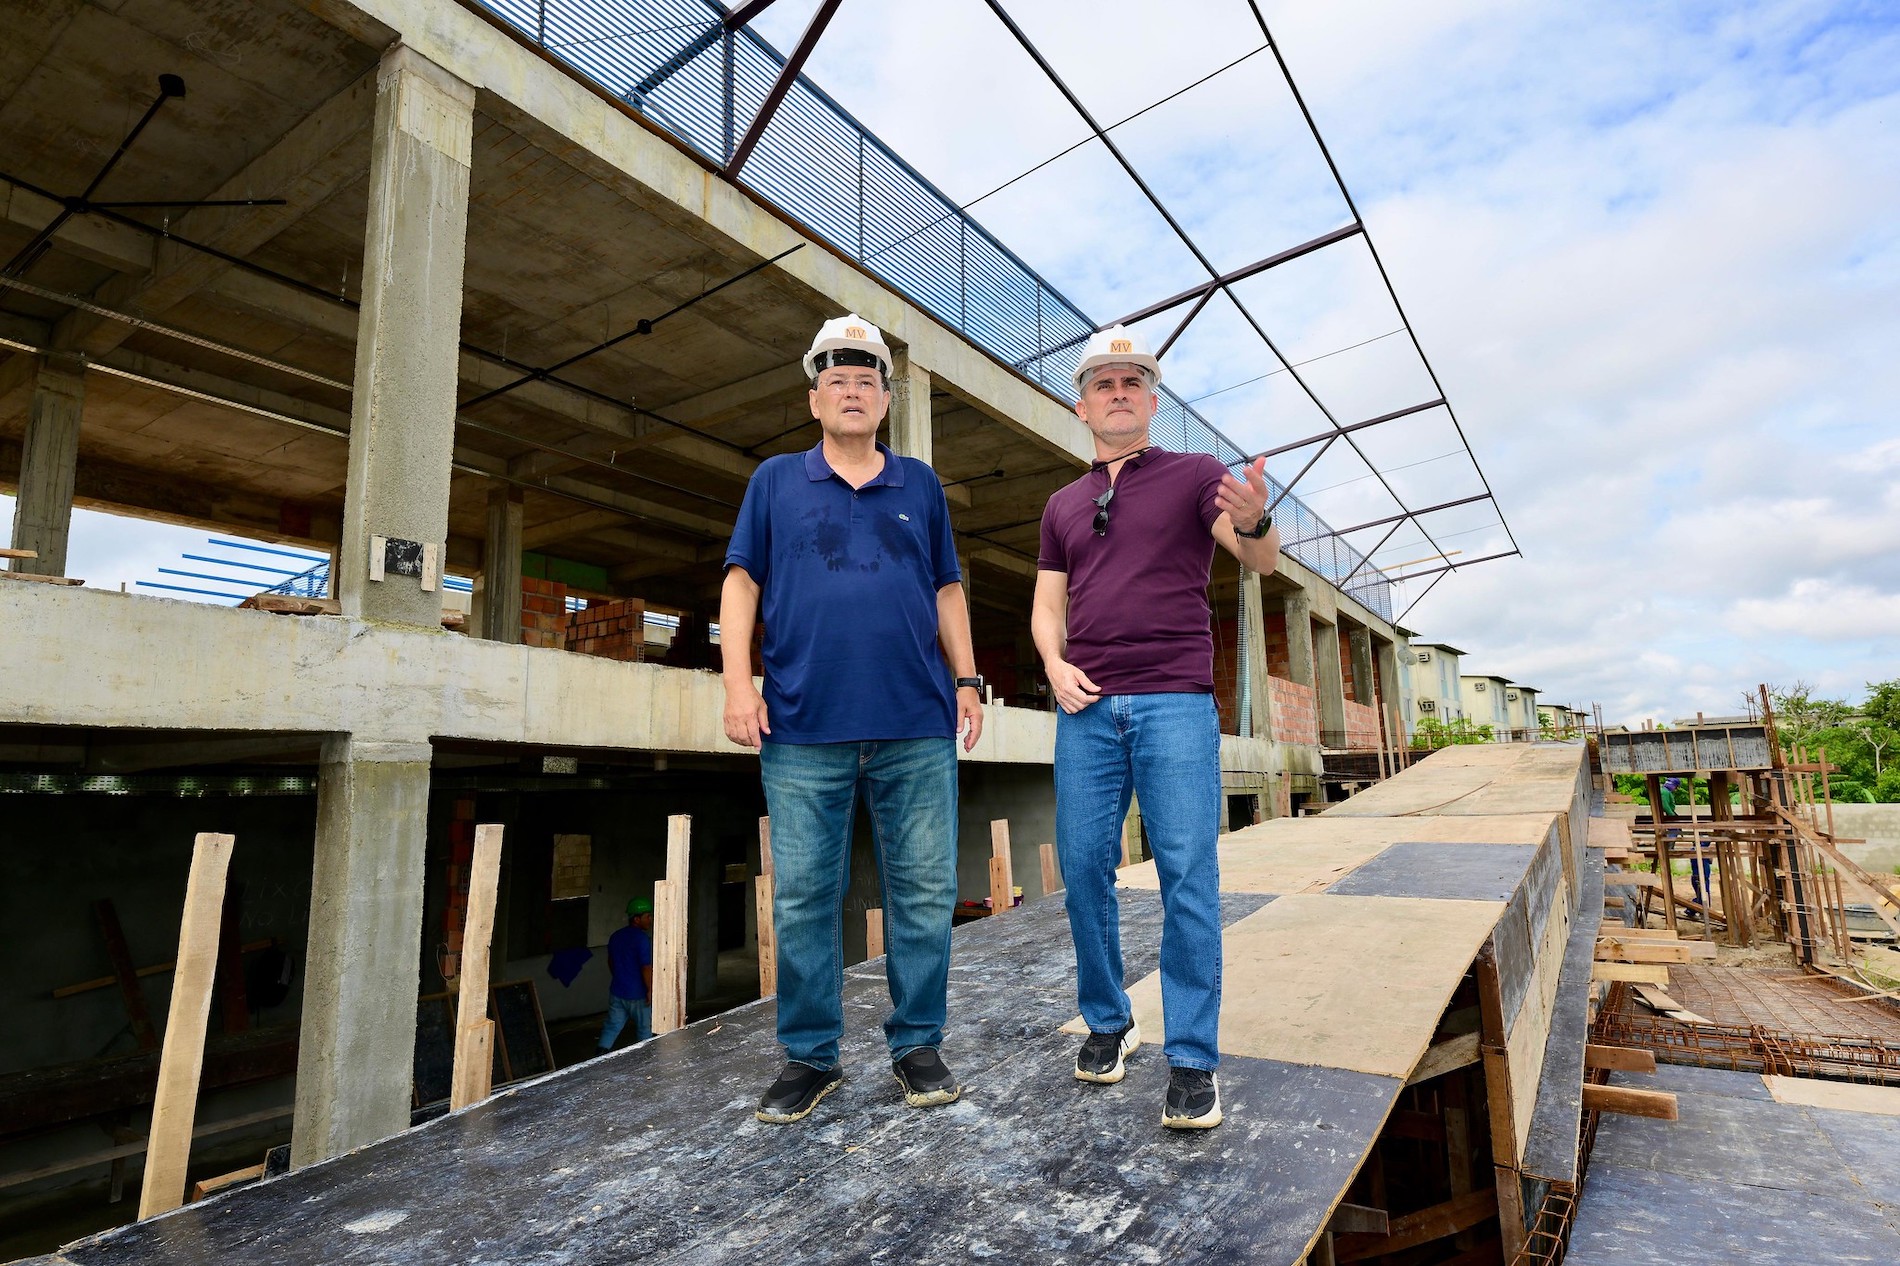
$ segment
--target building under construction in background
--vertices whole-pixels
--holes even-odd
[[[1185,1155],[1144,1134],[1120,1154],[1121,1099],[1075,1100],[1045,1079],[1074,1003],[1050,842],[1054,717],[1027,630],[1042,504],[1089,465],[1068,379],[1078,345],[1113,318],[1184,325],[1240,279],[1367,236],[1360,222],[1220,272],[1130,314],[1082,313],[799,72],[838,0],[782,55],[745,25],[770,2],[535,3],[530,0],[224,0],[191,6],[28,0],[0,56],[0,482],[18,498],[8,572],[0,576],[0,924],[10,929],[0,980],[0,1258],[47,1250],[204,1189],[248,1185],[266,1148],[286,1175],[64,1250],[64,1261],[626,1259],[855,1261],[881,1246],[909,1258],[1461,1262],[1550,1261],[1570,1222],[1596,1109],[1664,1110],[1652,1091],[1586,1085],[1641,1058],[1585,1053],[1598,987],[1702,952],[1597,939],[1604,876],[1579,712],[1541,726],[1536,691],[1497,677],[1493,742],[1422,756],[1417,734],[1463,695],[1458,664],[1418,660],[1375,555],[1395,530],[1483,494],[1334,528],[1291,490],[1322,453],[1447,402],[1419,399],[1270,449],[1285,551],[1270,576],[1217,557],[1211,592],[1222,737],[1233,1122]],[[713,640],[722,558],[747,479],[765,458],[814,443],[799,355],[822,321],[849,310],[877,324],[898,353],[888,444],[943,479],[991,706],[982,741],[962,760],[959,929],[951,1008],[975,1066],[972,1096],[922,1129],[850,1082],[840,1126],[764,1139],[727,1110],[771,1055],[770,854],[756,756],[725,739]],[[330,560],[233,608],[87,588],[66,561],[74,506],[222,531]],[[1806,956],[1853,949],[1844,912],[1867,898],[1806,879],[1816,833],[1773,760],[1712,766],[1755,776],[1761,832],[1727,826],[1720,909]],[[601,947],[630,895],[663,884],[675,1033],[580,1069],[608,997]],[[1122,897],[1132,983],[1153,972],[1160,915],[1135,809]],[[856,849],[845,927],[848,962],[878,956],[878,883],[869,848]],[[1248,455],[1178,398],[1164,395],[1155,441],[1238,463]],[[209,992],[204,1049],[174,1054],[165,1015],[189,985]],[[1659,1050],[1694,1044],[1659,1033],[1614,990],[1597,1022]],[[865,1015],[882,973],[853,966],[846,1011]],[[1686,938],[1679,895],[1658,883],[1655,917]],[[1010,1106],[1048,1090],[1051,1110],[1033,1121]],[[223,848],[229,875],[208,899],[209,858]]]

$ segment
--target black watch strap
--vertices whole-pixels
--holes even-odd
[[[971,687],[981,692],[985,685],[985,679],[980,675],[968,677],[959,677],[954,680],[957,688]]]
[[[1261,518],[1252,530],[1235,529],[1235,536],[1246,539],[1263,539],[1272,528],[1271,513],[1263,511]]]

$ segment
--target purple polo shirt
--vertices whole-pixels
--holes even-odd
[[[1226,468],[1211,455],[1174,453],[1152,448],[1124,463],[1116,481],[1106,534],[1094,534],[1095,499],[1110,486],[1106,469],[1097,468],[1050,496],[1042,518],[1038,569],[1067,573],[1067,660],[1082,670],[1105,694],[1213,693],[1213,648],[1207,592],[1214,545],[1211,528],[1222,513],[1215,498]]]

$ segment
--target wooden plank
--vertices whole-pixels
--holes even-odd
[[[30,1170],[10,1172],[0,1176],[0,1188],[21,1185],[43,1178],[97,1165],[122,1161],[126,1158],[142,1154],[147,1150],[148,1140],[143,1137],[135,1137],[105,1149],[67,1158]],[[285,1106],[195,1126],[191,1134],[194,1139],[244,1128],[254,1125],[288,1119],[294,1114],[291,1106]]]
[[[93,902],[93,908],[119,988],[134,1038],[141,1050],[156,1050],[159,1043],[142,990],[137,981],[137,973],[113,903],[109,898]]]
[[[39,553],[35,550],[6,547],[8,548],[0,548],[0,558],[9,559],[37,559]]]
[[[656,1035],[685,1026],[687,1013],[688,893],[690,853],[691,817],[683,815],[668,817],[667,878],[656,883],[655,910],[656,936],[653,977],[653,1027]],[[663,898],[665,902],[665,921],[660,920]]]
[[[1669,983],[1667,967],[1663,965],[1636,964],[1599,961],[1593,964],[1592,979],[1599,982],[1622,981],[1632,983],[1665,986]]]
[[[1662,886],[1659,876],[1648,872],[1626,871],[1617,871],[1605,873],[1604,882],[1606,887],[1633,887],[1660,890]],[[1667,930],[1672,937],[1679,934],[1672,928]]]
[[[1040,846],[1040,862],[1044,896],[1063,890],[1064,886],[1060,876],[1059,863],[1056,851],[1056,846],[1052,843],[1045,843]]]
[[[776,944],[773,905],[775,880],[770,837],[770,817],[761,817],[759,821],[760,873],[754,880],[754,891],[758,969],[761,998],[776,995]]]
[[[1481,1034],[1474,1032],[1443,1040],[1429,1047],[1407,1079],[1406,1084],[1412,1085],[1479,1062]]]
[[[119,979],[115,976],[103,976],[74,984],[53,989],[49,995],[54,998],[62,998],[113,986]],[[176,963],[169,961],[137,968],[136,977],[143,978],[175,970]],[[275,942],[272,937],[242,943],[241,953],[249,954],[271,947]]]
[[[1494,1190],[1481,1189],[1428,1208],[1390,1220],[1390,1235],[1349,1242],[1335,1238],[1335,1251],[1338,1261],[1343,1264],[1388,1255],[1446,1238],[1497,1216],[1499,1211],[1498,1193]]]
[[[1706,941],[1684,941],[1662,942],[1651,940],[1626,940],[1618,936],[1609,936],[1598,940],[1595,949],[1595,958],[1599,961],[1617,961],[1648,964],[1686,963],[1699,959],[1713,960],[1717,956],[1714,944]]]
[[[1585,1048],[1585,1066],[1589,1069],[1644,1072],[1653,1073],[1657,1067],[1653,1051],[1589,1043]]]
[[[989,866],[991,911],[997,914],[1014,907],[1010,837],[1007,820],[998,819],[991,822],[992,853]]]
[[[881,907],[874,907],[866,910],[866,941],[867,945],[866,960],[883,956],[885,952],[885,945],[883,911]]]
[[[1121,854],[1118,868],[1125,868],[1131,865],[1133,861],[1133,850],[1131,836],[1131,828],[1128,821],[1124,820],[1121,831]]]
[[[81,579],[10,571],[0,571],[0,579],[49,584],[59,586],[82,586],[85,582]]]
[[[216,964],[223,895],[234,836],[201,832],[196,838],[186,891],[177,962],[162,1053],[139,1210],[140,1220],[179,1207],[183,1202]]]
[[[1678,1119],[1677,1096],[1671,1092],[1612,1086],[1585,1084],[1583,1091],[1583,1106],[1586,1111],[1606,1112],[1673,1121]]]
[[[476,826],[460,959],[456,1040],[451,1084],[450,1111],[459,1111],[487,1097],[492,1090],[493,1026],[488,1017],[491,954],[503,827],[497,823]]]
[[[262,1178],[266,1166],[261,1162],[251,1166],[193,1183],[189,1195],[189,1201],[195,1202],[237,1184]]]
[[[1900,1087],[1856,1084],[1765,1074],[1761,1078],[1775,1102],[1834,1110],[1900,1117]]]

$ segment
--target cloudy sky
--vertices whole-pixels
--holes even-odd
[[[1405,618],[1423,636],[1467,649],[1467,669],[1511,676],[1565,702],[1601,702],[1611,721],[1736,711],[1744,688],[1799,678],[1849,698],[1900,670],[1900,9],[1879,3],[1531,4],[1484,0],[1261,5],[1524,553],[1445,577]],[[1239,59],[1208,82],[1112,133],[1220,270],[1236,268],[1350,221],[1268,52],[1247,0],[1013,0],[1008,9],[1099,121],[1109,125]],[[807,72],[953,198],[967,203],[1088,135],[981,0],[941,0],[924,23],[914,5],[845,3]],[[972,214],[1093,317],[1104,321],[1203,280],[1206,274],[1094,142],[974,206]],[[1341,423],[1434,398],[1363,245],[1350,241],[1237,287],[1245,307],[1295,362],[1364,343],[1300,370]],[[1284,372],[1241,387],[1277,365],[1232,305],[1212,303],[1168,357],[1167,382],[1244,447],[1259,449],[1325,430],[1325,419]],[[1369,431],[1363,447],[1410,506],[1434,504],[1481,489],[1443,410]],[[1510,547],[1488,504],[1429,516],[1432,544],[1408,526],[1376,555],[1388,567],[1440,553],[1472,558]],[[1391,513],[1390,496],[1339,444],[1299,486],[1315,510],[1340,527]],[[815,4],[780,0],[760,23],[779,48],[791,48]],[[1400,610],[1429,582],[1401,586]],[[1351,538],[1371,549],[1383,528]]]
[[[1885,3],[1532,4],[1485,0],[1287,2],[1261,4],[1524,555],[1396,589],[1409,628],[1466,649],[1468,670],[1505,675],[1622,721],[1732,711],[1755,682],[1803,680],[1848,698],[1900,667],[1900,11]],[[983,196],[1089,135],[981,0],[847,1],[806,69],[815,80],[955,200],[1096,320],[1133,310],[1206,278],[1196,261],[1094,141],[990,196]],[[1120,145],[1220,270],[1236,268],[1349,222],[1349,214],[1287,91],[1247,0],[1012,0],[1008,9],[1100,122],[1111,125],[1212,74],[1205,83],[1113,130]],[[1362,242],[1350,241],[1236,286],[1240,300],[1342,424],[1435,397]],[[1327,429],[1325,418],[1227,299],[1217,299],[1168,355],[1167,383],[1245,448],[1262,449]],[[1409,506],[1434,504],[1483,489],[1444,409],[1361,433],[1363,450]],[[100,585],[151,578],[205,534],[80,515],[70,571]],[[1495,508],[1484,504],[1441,512],[1385,541],[1375,559],[1395,574],[1511,548]],[[1391,495],[1343,443],[1301,482],[1299,493],[1336,527],[1392,513]],[[779,0],[757,25],[782,50],[794,45],[816,2]],[[1382,527],[1350,538],[1363,550],[1377,546]],[[1162,338],[1179,312],[1150,324]]]

